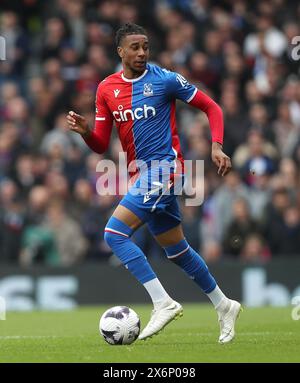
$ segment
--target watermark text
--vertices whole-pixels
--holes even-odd
[[[2,36],[0,36],[0,60],[4,61],[5,59],[6,61],[6,45],[5,38]]]
[[[296,61],[300,60],[300,36],[294,36],[292,39],[291,44],[296,46],[292,49],[291,54],[292,59]]]
[[[151,196],[184,195],[186,206],[198,206],[202,204],[204,200],[204,160],[185,160],[183,163],[178,160],[171,161],[165,160],[152,160],[147,163],[141,160],[136,160],[128,163],[126,152],[119,152],[119,162],[112,161],[108,159],[100,160],[96,167],[96,171],[99,175],[96,184],[97,194],[101,196],[110,195],[114,196],[118,195],[120,196],[129,193],[135,196],[140,195],[145,197],[144,201],[148,202]]]
[[[292,311],[291,315],[293,320],[298,321],[296,320],[300,320],[300,296],[294,296],[291,302],[293,306],[295,306],[292,310]]]

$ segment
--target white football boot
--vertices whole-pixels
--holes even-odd
[[[181,305],[177,302],[171,299],[164,303],[158,308],[153,310],[151,316],[150,320],[137,339],[144,340],[158,333],[169,323],[173,320],[183,315],[183,309]]]
[[[219,343],[224,344],[232,341],[235,335],[235,324],[237,319],[239,315],[242,310],[241,304],[237,301],[226,298],[226,300],[222,301],[217,308],[218,318],[220,326],[220,330]]]

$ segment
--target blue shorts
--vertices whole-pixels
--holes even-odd
[[[133,212],[140,220],[148,225],[150,232],[154,235],[158,235],[167,231],[177,226],[181,223],[181,217],[177,200],[177,196],[182,190],[184,179],[184,175],[164,174],[161,168],[159,169],[155,169],[151,168],[151,170],[142,172],[139,177],[120,202],[120,205],[124,206]]]

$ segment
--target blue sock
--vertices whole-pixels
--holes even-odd
[[[191,248],[185,239],[174,245],[164,248],[168,258],[183,269],[195,282],[206,294],[214,290],[216,286],[216,281],[210,273],[206,264],[202,257],[195,251]]]
[[[121,221],[114,217],[111,217],[106,226],[105,231],[104,238],[107,244],[110,246],[114,253],[121,261],[125,266],[136,278],[139,282],[143,284],[155,278],[157,278],[155,274],[142,251],[136,244],[131,241],[130,237],[134,231],[131,228]]]

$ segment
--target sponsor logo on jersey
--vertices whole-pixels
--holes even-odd
[[[119,89],[115,89],[114,92],[115,98],[117,98],[120,92],[120,90]]]
[[[144,203],[148,202],[151,198],[152,195],[155,194],[157,195],[159,191],[163,188],[163,184],[159,182],[154,181],[153,184],[156,187],[144,194],[143,204]]]
[[[143,107],[139,107],[133,110],[134,109],[127,109],[123,110],[123,106],[121,105],[118,106],[118,111],[115,111],[112,113],[114,117],[117,122],[133,120],[139,120],[145,118],[153,117],[156,115],[156,111],[154,107],[145,105],[144,103]]]
[[[143,95],[147,97],[148,96],[152,96],[153,94],[153,87],[151,83],[146,83],[145,82],[144,87]]]

